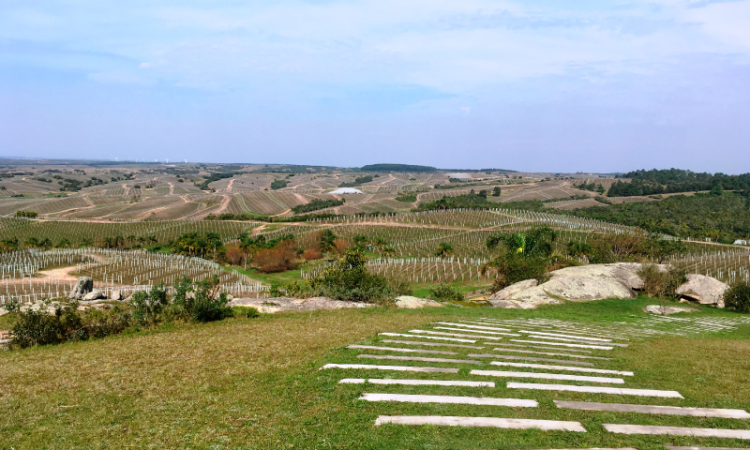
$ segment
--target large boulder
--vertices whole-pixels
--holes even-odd
[[[689,300],[697,302],[701,304],[716,306],[720,308],[724,308],[724,294],[730,288],[727,284],[713,278],[697,274],[688,274],[686,282],[675,291],[678,295]]]
[[[85,301],[91,301],[105,299],[107,298],[105,294],[102,290],[96,289],[95,289],[84,296],[83,296],[82,300]]]
[[[69,299],[74,299],[78,300],[82,299],[93,290],[93,279],[89,277],[82,277],[77,280],[75,285],[69,294]]]
[[[631,299],[636,297],[635,289],[643,288],[643,281],[637,273],[643,265],[634,263],[615,263],[617,264],[589,265],[564,268],[550,273],[550,279],[544,283],[537,285],[535,280],[526,280],[510,286],[492,295],[488,300],[494,307],[524,309],[532,309],[545,304],[559,304],[565,301],[589,301],[610,298]],[[666,266],[660,266],[661,270],[666,270]]]
[[[342,301],[332,299],[324,297],[316,297],[307,299],[285,298],[243,298],[235,299],[229,302],[227,306],[234,307],[253,307],[264,313],[274,313],[284,311],[308,311],[324,309],[327,310],[347,308],[361,308],[373,306],[372,304],[358,302]]]
[[[123,296],[120,290],[112,290],[110,293],[109,298],[110,300],[121,301],[123,300]]]
[[[633,298],[637,296],[629,286],[627,281],[622,278],[623,269],[614,265],[585,265],[587,266],[569,267],[551,273],[550,280],[539,286],[549,295],[572,301],[586,301],[599,300],[607,298],[617,298],[624,299]]]
[[[493,294],[487,298],[488,301],[499,300],[506,300],[511,298],[521,292],[534,287],[538,286],[538,281],[535,279],[531,279],[515,283]]]
[[[400,296],[395,299],[395,303],[398,308],[409,309],[418,309],[426,307],[443,307],[444,305],[438,302],[433,300],[420,298],[411,296]]]

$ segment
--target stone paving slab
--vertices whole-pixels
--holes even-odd
[[[611,350],[615,347],[611,346],[590,345],[586,344],[565,343],[551,342],[544,342],[528,340],[511,339],[512,342],[526,343],[533,344],[539,344],[546,345],[559,346],[571,348],[598,349],[596,350]]]
[[[551,356],[562,356],[581,359],[611,360],[612,358],[601,357],[595,356],[581,355],[565,353],[556,353],[535,351],[525,350],[512,349],[500,348],[496,348],[493,350],[500,352],[526,353],[529,354],[537,354]]]
[[[740,448],[718,447],[700,447],[670,446],[666,446],[667,449],[672,450],[750,450],[750,448]]]
[[[684,398],[679,392],[675,391],[654,390],[642,389],[617,388],[611,387],[589,386],[564,385],[558,384],[545,384],[527,383],[507,382],[507,388],[540,390],[559,391],[608,394],[617,395],[626,395],[650,397],[673,398]]]
[[[440,322],[435,322],[442,325],[459,326],[459,327],[472,328],[486,330],[496,331],[511,332],[511,329],[503,328],[492,327],[477,325],[471,325],[462,323]]]
[[[386,343],[395,343],[407,345],[419,345],[423,346],[446,347],[456,348],[477,349],[483,349],[483,346],[473,346],[457,344],[434,343],[426,342],[407,341],[382,339],[381,342]]]
[[[563,408],[590,411],[611,411],[618,412],[673,415],[703,417],[716,417],[721,418],[744,419],[750,418],[750,414],[746,411],[738,409],[721,409],[699,408],[645,405],[588,402],[558,401],[554,401],[558,408]]]
[[[516,419],[481,417],[432,416],[379,416],[375,423],[375,427],[386,424],[411,425],[461,426],[464,427],[485,427],[509,429],[537,429],[549,431],[560,431],[587,432],[579,422],[552,421],[548,420]]]
[[[499,340],[503,339],[502,337],[469,335],[453,333],[440,332],[425,330],[421,330],[416,329],[412,330],[409,330],[409,333],[420,334],[425,334],[443,336],[448,336],[462,338],[480,339],[491,340]]]
[[[469,372],[472,375],[477,375],[501,377],[512,378],[523,378],[546,379],[566,381],[574,381],[598,383],[624,384],[624,380],[619,378],[599,377],[574,375],[532,372],[497,371],[488,370],[473,370]]]
[[[655,426],[615,424],[601,424],[606,430],[613,433],[626,434],[665,435],[687,436],[694,437],[712,437],[736,439],[750,439],[750,430],[728,429],[697,428],[683,427]]]
[[[414,372],[448,373],[458,373],[460,369],[450,368],[422,367],[402,366],[389,366],[371,365],[349,364],[326,364],[320,369],[348,369],[381,370],[403,371]]]
[[[491,361],[490,365],[525,368],[529,368],[551,370],[571,371],[588,373],[609,374],[625,376],[634,376],[634,372],[603,369],[587,368],[550,365],[525,363],[515,363],[500,361]]]
[[[492,358],[500,358],[514,360],[521,360],[543,362],[549,362],[564,363],[583,366],[594,366],[594,364],[592,363],[573,361],[542,358],[526,356],[505,355],[491,354],[468,354],[467,356],[471,357]]]
[[[507,333],[488,331],[468,329],[464,329],[452,327],[446,327],[436,326],[432,329],[439,330],[458,331],[466,333],[470,333],[494,335],[520,337],[522,335],[518,334]]]
[[[482,364],[482,362],[477,360],[454,359],[440,358],[417,357],[405,356],[383,355],[377,355],[361,354],[356,356],[359,358],[393,360],[412,361],[431,362],[454,363],[477,364]]]
[[[538,407],[538,402],[535,400],[519,399],[479,397],[457,396],[415,395],[393,394],[365,393],[358,399],[367,401],[380,402],[395,402],[418,403],[433,403],[456,404],[495,406],[518,407]]]
[[[476,343],[476,340],[462,339],[445,337],[431,336],[426,336],[406,334],[392,333],[385,332],[378,334],[384,336],[400,337],[417,338],[437,340],[442,340],[454,342],[472,343]]]
[[[362,345],[350,345],[346,348],[351,349],[378,350],[387,351],[409,353],[432,354],[453,355],[457,355],[457,352],[445,351],[427,350],[417,349],[401,348],[385,347]]]
[[[395,385],[426,386],[445,386],[468,387],[483,387],[494,388],[496,383],[492,382],[461,381],[451,380],[420,380],[398,379],[341,379],[338,384],[362,384]]]
[[[593,342],[585,340],[555,337],[536,335],[528,336],[528,338],[548,340],[553,341],[568,342],[582,344],[590,345],[591,344],[621,347],[625,348],[629,346],[629,344],[616,343],[612,342]]]
[[[541,332],[526,330],[518,330],[520,333],[537,335],[544,336],[558,337],[567,338],[571,338],[583,340],[588,340],[602,342],[612,342],[612,339],[608,339],[595,337],[590,337],[580,336],[565,334],[553,333]]]
[[[490,343],[493,345],[505,347],[523,348],[525,349],[532,348],[538,350],[550,350],[571,352],[591,354],[594,352],[590,350],[577,349],[554,347],[543,346],[527,345],[520,344],[500,343]]]

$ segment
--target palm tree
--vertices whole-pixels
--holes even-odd
[[[141,236],[142,237],[138,237],[137,240],[142,247],[143,245],[147,240],[146,238]]]
[[[94,244],[94,240],[92,238],[86,237],[84,238],[83,238],[81,242],[82,246],[86,247],[90,247]]]
[[[33,237],[28,237],[24,243],[27,247],[32,248],[37,247],[39,244],[39,242],[37,238]]]
[[[105,237],[104,239],[104,243],[106,248],[112,248],[113,242],[113,238],[109,237]]]
[[[148,240],[151,245],[153,245],[158,242],[158,238],[157,240],[156,236],[150,236],[149,235]]]
[[[39,246],[46,250],[51,247],[52,247],[53,243],[52,242],[49,238],[44,238],[43,240],[39,242]]]
[[[133,243],[136,239],[136,236],[132,235],[128,235],[126,238],[129,243],[132,249]]]

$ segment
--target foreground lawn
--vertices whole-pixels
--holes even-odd
[[[416,449],[637,447],[656,448],[674,443],[683,445],[742,446],[741,441],[653,436],[630,436],[605,433],[600,423],[632,423],[749,429],[749,421],[558,410],[551,401],[557,399],[750,409],[750,326],[733,333],[712,333],[689,337],[655,338],[631,341],[631,347],[616,350],[616,359],[601,367],[637,372],[627,387],[680,390],[685,400],[536,392],[505,389],[505,379],[469,378],[466,366],[457,376],[354,371],[318,370],[325,362],[395,364],[356,359],[357,352],[342,347],[352,343],[378,343],[377,332],[407,330],[437,320],[485,317],[506,318],[548,318],[601,323],[637,320],[645,315],[639,310],[654,300],[638,299],[569,304],[532,311],[502,310],[452,307],[412,311],[381,309],[288,314],[250,319],[234,319],[207,325],[184,325],[158,331],[59,346],[0,353],[0,449],[142,448],[249,449],[315,448],[360,449]],[[581,421],[589,433],[577,433],[429,427],[372,426],[379,414],[434,414],[532,418]],[[540,400],[539,409],[371,403],[356,400],[364,392],[387,392],[527,398]],[[447,378],[495,381],[498,388],[484,390],[438,387],[341,386],[336,383],[344,377]],[[705,309],[701,316],[734,317],[732,313]],[[460,365],[424,363],[431,366],[456,367]]]

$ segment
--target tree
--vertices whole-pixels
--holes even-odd
[[[495,197],[500,197],[501,195],[501,188],[497,186],[493,188],[493,192],[492,196]]]
[[[453,247],[448,243],[440,243],[435,253],[435,256],[442,257],[447,257],[453,254]]]
[[[335,241],[338,237],[329,229],[325,229],[322,233],[320,237],[319,248],[322,252],[327,253],[335,250]]]
[[[391,295],[391,290],[386,279],[380,276],[372,274],[366,268],[366,258],[363,252],[354,248],[347,251],[341,259],[318,276],[309,281],[311,286],[318,293],[338,300],[361,301],[372,301],[382,299]]]
[[[38,247],[39,243],[38,239],[34,237],[28,237],[24,243],[27,247],[32,248]]]

